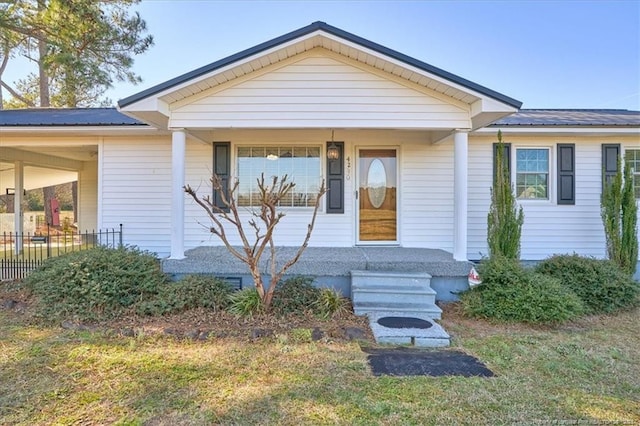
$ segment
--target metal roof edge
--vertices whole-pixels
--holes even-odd
[[[40,128],[44,127],[51,128],[94,127],[96,128],[105,127],[123,128],[124,127],[149,127],[147,124],[135,118],[123,114],[114,107],[87,107],[57,108],[33,108],[0,110],[0,127],[4,129],[9,128]],[[66,122],[54,118],[65,117]],[[23,118],[29,118],[26,120],[19,120],[14,117]],[[103,117],[106,113],[107,117]]]
[[[181,75],[122,99],[118,101],[118,107],[122,108],[165,90],[240,60],[319,30],[323,31],[413,66],[480,93],[518,109],[522,106],[522,102],[439,68],[348,32],[320,21],[316,21],[309,25],[280,36]]]

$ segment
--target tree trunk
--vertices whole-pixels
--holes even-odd
[[[44,65],[44,60],[47,54],[47,44],[43,37],[40,37],[38,41],[38,56],[39,84],[40,106],[43,107],[50,107],[50,99],[49,80],[47,72]],[[45,0],[38,0],[38,10],[41,12],[46,9]]]
[[[6,208],[6,212],[9,213],[13,213],[15,212],[14,195],[5,195]]]
[[[49,186],[43,188],[45,216],[45,221],[48,225],[52,225],[53,221],[53,216],[51,206],[51,200],[55,198],[55,186]]]

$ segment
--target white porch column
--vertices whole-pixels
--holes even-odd
[[[467,259],[467,222],[468,200],[468,131],[456,130],[454,134],[454,235],[453,256],[455,260],[463,261]]]
[[[171,226],[171,259],[184,259],[184,224],[185,194],[183,188],[185,184],[185,163],[186,141],[186,133],[184,129],[175,129],[172,133],[172,193]]]
[[[22,204],[24,191],[24,166],[22,161],[14,161],[14,168],[14,228],[16,236],[15,241],[15,246],[14,250],[16,255],[22,254],[23,249],[23,241],[22,236],[24,228]]]

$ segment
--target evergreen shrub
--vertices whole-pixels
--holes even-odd
[[[506,322],[520,322],[536,324],[547,324],[560,323],[577,318],[585,311],[581,300],[574,292],[562,285],[558,279],[523,268],[517,260],[500,257],[493,257],[482,262],[479,267],[479,271],[483,284],[462,294],[461,299],[464,311],[467,315]]]
[[[230,296],[233,290],[230,284],[221,279],[209,276],[197,275],[189,275],[178,281],[168,283],[158,288],[157,294],[150,299],[139,304],[136,309],[138,313],[148,315],[161,315],[183,311],[196,308],[205,308],[215,310],[222,310],[229,306],[230,302]]]
[[[281,315],[296,314],[300,314],[310,311],[314,313],[318,313],[318,302],[321,293],[320,289],[313,286],[314,277],[301,276],[297,276],[285,280],[276,287],[273,298],[271,307],[274,313]]]
[[[137,303],[153,297],[166,282],[166,277],[161,271],[157,258],[152,254],[134,247],[127,247],[115,249],[98,247],[89,250],[79,251],[48,259],[25,279],[25,284],[37,298],[37,315],[47,322],[57,321],[63,319],[74,319],[86,321],[115,318]]]
[[[588,313],[610,313],[620,309],[628,308],[637,305],[640,291],[640,286],[614,262],[609,260],[602,260],[580,256],[575,255],[559,255],[553,256],[539,263],[536,268],[537,272],[556,278],[564,285],[576,293],[583,302]]]

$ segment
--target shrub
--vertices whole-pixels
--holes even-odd
[[[523,268],[517,260],[502,258],[493,258],[482,263],[479,271],[482,278],[483,284],[463,294],[461,298],[464,310],[468,315],[508,322],[523,322],[536,324],[549,323],[559,323],[576,318],[582,314],[584,310],[582,302],[575,293],[561,284],[559,280],[549,276],[535,273],[531,270]]]
[[[206,308],[216,310],[220,310],[224,309],[229,305],[232,288],[226,281],[214,277],[198,275],[188,275],[180,281],[169,283],[160,287],[157,295],[147,301],[140,303],[137,308],[138,313],[149,315],[162,315],[185,310],[197,308]]]
[[[113,318],[118,316],[138,302],[151,298],[166,281],[156,257],[149,253],[133,247],[114,249],[99,247],[88,250],[75,252],[46,260],[43,265],[34,271],[26,278],[25,283],[38,299],[37,315],[48,321],[55,321],[66,318],[74,317],[80,320],[92,320]]]
[[[589,313],[609,313],[624,308],[631,307],[637,304],[640,290],[639,284],[619,268],[617,264],[611,261],[578,256],[579,255],[557,255],[549,258],[537,265],[536,271],[559,279],[565,286],[571,289],[580,297]]]
[[[298,276],[290,278],[279,284],[276,288],[272,302],[272,308],[274,313],[282,315],[295,314],[300,314],[306,311],[311,311],[318,314],[318,308],[317,304],[320,296],[320,290],[312,285],[313,277]]]
[[[490,191],[491,197],[491,202],[487,219],[487,241],[491,257],[502,256],[513,259],[518,259],[520,253],[521,231],[524,220],[523,208],[517,204],[509,176],[508,159],[504,159],[504,147],[501,130],[497,136],[498,142],[495,154],[495,171],[493,185]]]
[[[251,317],[256,314],[261,313],[263,309],[262,300],[257,290],[254,286],[253,288],[248,288],[231,294],[230,299],[230,303],[227,311],[238,316],[247,317]]]
[[[601,213],[606,239],[609,259],[618,264],[621,269],[630,275],[634,274],[638,260],[637,215],[637,208],[630,162],[625,162],[623,171],[621,159],[618,158],[616,175],[610,181],[605,183],[601,197]]]
[[[341,293],[334,289],[330,288],[321,288],[319,294],[316,304],[318,313],[325,318],[339,317],[347,314],[350,310],[351,305],[349,299],[343,297]]]

